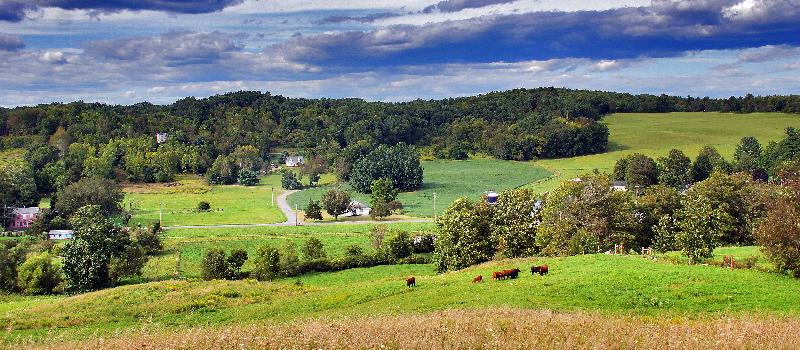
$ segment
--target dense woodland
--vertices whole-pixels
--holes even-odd
[[[438,158],[464,158],[468,152],[481,152],[503,159],[554,158],[601,152],[607,147],[608,129],[596,121],[606,114],[620,112],[724,111],[743,113],[761,111],[800,112],[800,96],[779,96],[720,99],[642,95],[549,88],[512,90],[470,97],[398,103],[367,102],[359,99],[294,99],[258,92],[239,92],[199,99],[189,97],[165,106],[143,103],[127,106],[77,102],[0,110],[0,132],[3,148],[24,147],[38,143],[50,143],[63,154],[80,153],[77,157],[100,158],[99,162],[90,159],[91,171],[110,172],[108,163],[123,170],[131,181],[165,181],[175,172],[205,173],[219,155],[227,156],[241,146],[253,146],[264,159],[278,146],[304,149],[307,156],[319,156],[328,164],[346,168],[366,150],[381,144],[393,145],[399,142],[420,146]],[[160,146],[156,144],[153,135],[158,132],[169,133],[169,143]],[[69,169],[76,174],[85,169]]]

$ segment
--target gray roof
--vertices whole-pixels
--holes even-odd
[[[627,182],[625,181],[614,181],[612,185],[615,187],[627,187]]]
[[[74,234],[74,231],[72,230],[51,230],[47,233],[50,234]]]
[[[290,156],[285,159],[288,161],[303,161],[304,159],[304,157],[302,156]]]
[[[18,215],[31,214],[38,214],[42,210],[38,207],[29,207],[27,208],[17,208],[13,209],[12,213]]]

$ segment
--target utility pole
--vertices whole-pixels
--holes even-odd
[[[271,190],[272,190],[271,197],[271,206],[274,206],[274,187],[272,187]]]
[[[433,194],[433,203],[434,221],[435,221],[437,217],[436,206],[436,200],[437,196],[435,192]]]
[[[295,225],[298,226],[299,226],[298,219],[298,212],[297,203],[295,206]]]

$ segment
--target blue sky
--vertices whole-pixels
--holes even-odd
[[[401,0],[397,1],[271,0],[0,0],[0,106],[12,106],[78,100],[125,104],[147,101],[165,104],[186,96],[204,96],[238,90],[261,90],[294,97],[352,97],[391,101],[452,97],[520,87],[552,86],[643,93],[722,97],[747,94],[800,94],[800,0],[653,0],[594,1],[590,0]]]

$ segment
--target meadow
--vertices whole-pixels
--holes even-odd
[[[294,243],[300,255],[300,248],[307,239],[314,237],[322,241],[328,258],[338,258],[344,256],[345,249],[351,245],[358,245],[368,252],[372,250],[369,231],[377,224],[339,224],[341,225],[309,226],[216,228],[190,229],[177,229],[165,231],[163,238],[164,250],[149,260],[143,271],[143,277],[133,279],[128,283],[138,283],[165,280],[175,277],[176,268],[181,279],[200,279],[203,252],[211,248],[222,248],[229,252],[233,249],[243,249],[253,258],[258,248],[267,245],[280,249],[288,242]],[[390,226],[390,230],[402,230],[414,233],[431,233],[434,228],[433,223],[397,223]],[[246,272],[252,269],[252,259],[247,261],[243,267]]]
[[[546,178],[550,176],[549,172],[529,162],[502,161],[491,159],[472,159],[464,161],[448,161],[444,160],[428,161],[423,161],[424,176],[423,187],[418,191],[402,193],[398,196],[404,207],[404,214],[416,217],[433,217],[433,194],[436,193],[436,209],[439,214],[451,203],[456,199],[463,196],[478,198],[487,191],[492,190],[499,191],[518,187],[534,181]],[[296,204],[299,208],[304,208],[310,199],[319,199],[332,185],[305,190],[293,194],[288,197],[288,202],[293,208]],[[359,194],[351,190],[349,186],[343,185],[344,189],[349,190],[354,199],[369,205],[369,195]]]
[[[729,270],[707,265],[676,265],[664,259],[653,260],[633,255],[626,256],[598,254],[558,258],[535,258],[494,261],[453,272],[437,274],[432,265],[410,265],[384,266],[308,275],[271,282],[171,280],[126,286],[73,296],[37,297],[7,296],[0,305],[0,321],[7,326],[2,339],[8,344],[48,339],[76,340],[91,339],[97,334],[107,335],[146,328],[171,332],[193,327],[216,328],[302,321],[311,318],[352,319],[420,315],[447,310],[481,310],[485,309],[546,310],[557,313],[592,313],[610,320],[620,317],[631,317],[666,320],[699,320],[718,317],[799,318],[800,314],[800,283],[789,276],[752,270]],[[488,278],[494,270],[518,267],[525,271],[530,264],[549,264],[551,272],[547,277],[523,273],[517,280],[492,281]],[[416,275],[418,287],[406,289],[404,277]],[[469,283],[478,274],[488,277],[483,284]]]
[[[277,205],[271,205],[273,190],[276,198],[281,192],[279,175],[264,176],[257,186],[241,186],[237,185],[209,186],[202,177],[181,174],[176,181],[170,184],[127,184],[122,187],[125,194],[123,206],[132,212],[132,224],[147,224],[159,221],[159,214],[163,205],[163,226],[238,224],[262,224],[283,222],[286,218]],[[201,212],[196,209],[200,201],[210,202],[211,210],[207,212]]]
[[[765,146],[771,141],[775,141],[784,137],[786,127],[800,128],[800,117],[793,114],[767,113],[738,114],[710,112],[697,113],[687,112],[674,113],[642,113],[616,114],[605,117],[602,122],[609,127],[610,132],[608,152],[600,154],[561,159],[539,160],[534,163],[552,172],[554,176],[543,180],[530,182],[529,187],[542,192],[554,189],[562,181],[596,170],[609,173],[618,159],[635,152],[644,154],[654,158],[667,155],[672,148],[679,149],[692,159],[699,153],[700,149],[707,145],[715,146],[726,159],[731,160],[736,146],[742,137],[749,136],[755,137]]]

